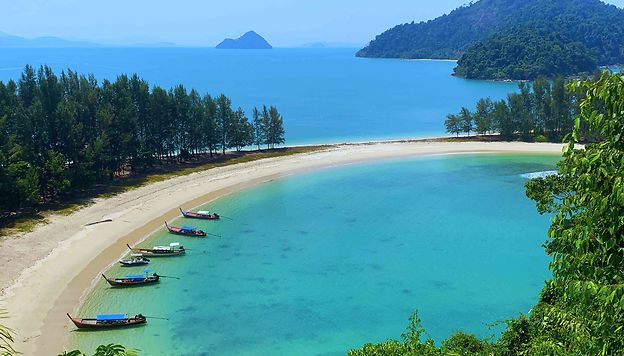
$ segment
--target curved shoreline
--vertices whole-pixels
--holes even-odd
[[[13,315],[6,323],[18,332],[15,349],[27,355],[60,354],[67,343],[71,324],[64,314],[78,310],[81,300],[90,289],[96,276],[126,251],[125,243],[136,244],[161,226],[163,221],[178,216],[178,206],[197,206],[249,187],[284,176],[346,164],[430,155],[469,153],[561,153],[562,144],[546,144],[462,142],[424,142],[391,142],[342,145],[322,151],[268,159],[217,168],[152,184],[106,199],[101,199],[67,217],[52,217],[50,223],[20,237],[10,237],[0,243],[0,252],[6,257],[17,243],[25,245],[46,241],[50,247],[46,255],[33,264],[23,263],[18,277],[11,287],[4,290],[0,307],[6,308]],[[90,226],[84,225],[105,219],[114,221]],[[17,260],[2,261],[0,267],[21,262]],[[30,251],[27,245],[22,252],[26,254]],[[65,236],[56,235],[59,231]]]

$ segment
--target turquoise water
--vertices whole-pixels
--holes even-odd
[[[183,277],[179,280],[166,279],[158,286],[111,291],[102,279],[81,309],[82,316],[105,312],[149,315],[170,318],[169,322],[151,319],[146,327],[108,332],[72,332],[72,345],[88,351],[98,344],[116,342],[140,349],[147,355],[338,355],[363,344],[398,337],[404,331],[410,311],[418,309],[429,335],[439,341],[460,329],[484,337],[496,334],[501,328],[489,329],[488,324],[528,312],[537,299],[544,280],[549,279],[548,260],[542,247],[550,220],[537,214],[533,203],[524,196],[524,173],[552,170],[558,158],[552,155],[453,155],[346,166],[280,179],[227,196],[205,207],[233,218],[216,222],[179,219],[178,224],[189,223],[224,237],[196,239],[172,236],[160,231],[143,243],[143,247],[180,240],[190,251],[185,257],[152,260],[150,267],[160,274]],[[117,276],[127,271],[115,266],[108,274]]]
[[[3,49],[0,58],[0,80],[17,79],[25,64],[39,65],[48,64],[57,70],[69,67],[82,73],[94,73],[98,79],[113,78],[122,73],[137,73],[153,84],[170,87],[181,83],[202,93],[218,94],[222,92],[233,98],[234,105],[241,106],[249,114],[254,105],[269,104],[276,105],[285,116],[286,138],[288,144],[325,143],[435,135],[444,133],[444,119],[447,114],[459,111],[461,106],[473,107],[480,97],[502,98],[516,89],[516,84],[466,80],[450,76],[456,63],[439,61],[384,60],[355,58],[355,49],[277,49],[269,51],[233,51],[198,48],[87,48],[83,49]]]

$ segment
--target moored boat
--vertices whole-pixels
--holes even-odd
[[[207,234],[203,231],[191,226],[184,226],[180,227],[170,226],[165,222],[165,225],[169,232],[174,234],[187,236],[200,237],[205,237]]]
[[[147,265],[149,263],[149,259],[144,257],[143,254],[139,253],[134,253],[128,258],[124,259],[120,259],[119,262],[121,265],[126,267],[135,266]]]
[[[129,287],[147,285],[158,283],[160,280],[160,276],[155,273],[152,276],[136,274],[137,275],[127,275],[121,278],[109,278],[102,274],[102,277],[113,287]]]
[[[100,314],[95,317],[97,318],[88,318],[72,317],[68,312],[67,315],[77,328],[84,329],[109,329],[131,327],[147,323],[147,318],[141,314],[139,314],[133,317],[126,317],[125,314]]]
[[[182,210],[180,207],[180,211],[183,216],[187,218],[199,219],[210,220],[216,220],[220,219],[220,215],[216,213],[212,213],[208,211],[200,211],[194,212]]]
[[[169,246],[155,246],[151,249],[141,248],[134,248],[128,245],[127,246],[131,251],[152,257],[178,256],[186,253],[186,249],[177,242],[175,243],[170,243]]]

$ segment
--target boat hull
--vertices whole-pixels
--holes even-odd
[[[187,233],[170,229],[169,228],[169,232],[173,234],[178,235],[192,237],[206,237],[206,234],[204,233]]]
[[[139,318],[128,318],[120,320],[108,321],[98,321],[97,319],[73,317],[67,314],[70,319],[76,327],[80,329],[97,330],[109,330],[114,329],[129,328],[144,325],[147,321],[145,317]]]
[[[143,254],[150,257],[164,257],[181,256],[185,254],[184,250],[180,251],[166,252],[156,251],[152,252],[151,250],[136,250]]]
[[[184,211],[180,208],[181,213],[184,217],[193,219],[210,220],[219,220],[220,216],[216,213],[212,214],[201,214],[188,211]]]
[[[150,261],[134,261],[120,260],[119,262],[122,266],[126,267],[139,266],[147,265],[149,262]]]
[[[158,276],[149,277],[141,279],[119,278],[108,278],[105,276],[103,276],[111,287],[118,288],[126,288],[137,287],[156,284],[160,282],[160,277]]]
[[[197,215],[193,214],[183,213],[183,216],[187,218],[193,219],[208,220],[219,220],[220,218],[218,215],[216,216]]]

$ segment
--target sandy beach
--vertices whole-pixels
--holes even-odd
[[[385,142],[334,146],[323,151],[261,160],[217,168],[152,184],[105,199],[101,199],[69,216],[51,216],[48,224],[39,226],[32,232],[18,236],[10,236],[0,241],[0,308],[6,308],[11,317],[5,323],[17,332],[16,349],[26,355],[55,355],[62,352],[73,326],[64,313],[75,313],[101,272],[127,252],[126,243],[133,245],[143,240],[152,232],[162,227],[163,222],[179,215],[178,207],[192,208],[206,203],[235,191],[285,176],[345,164],[425,155],[492,152],[561,153],[563,145],[557,144],[522,143],[444,142],[420,141],[416,142]],[[89,226],[85,225],[106,219],[113,221]]]

